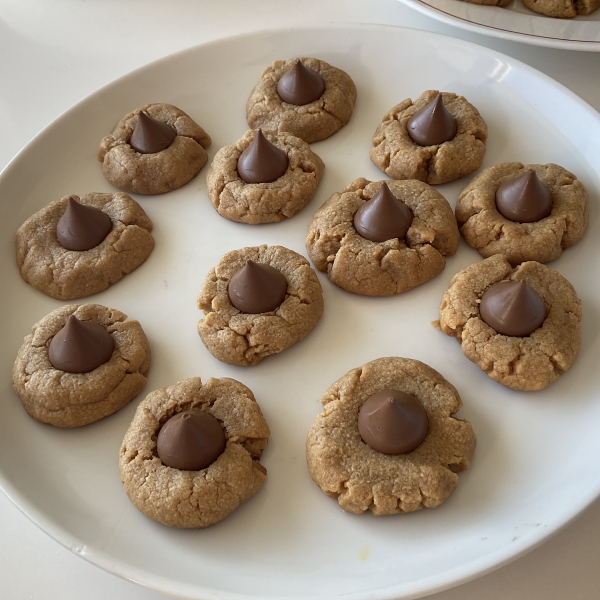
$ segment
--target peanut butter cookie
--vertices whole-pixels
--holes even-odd
[[[145,386],[150,363],[150,346],[138,321],[127,320],[127,316],[120,311],[95,304],[65,306],[55,310],[33,326],[32,333],[25,338],[13,366],[12,377],[13,386],[25,409],[36,420],[60,427],[70,428],[89,424],[112,414],[130,402]],[[75,369],[68,371],[54,367],[51,348],[54,337],[63,331],[70,317],[74,317],[80,327],[93,327],[106,334],[113,345],[107,360],[92,370],[84,373],[86,367],[77,368],[78,363],[87,356],[82,356],[81,347],[86,346],[85,333],[77,335],[71,358],[67,356],[67,364],[75,365]],[[61,346],[69,345],[71,340],[61,339]]]
[[[182,528],[204,528],[225,518],[243,502],[259,490],[266,477],[266,469],[258,462],[270,434],[267,424],[251,391],[238,381],[228,378],[210,379],[203,385],[199,377],[194,377],[152,392],[140,403],[120,449],[119,464],[122,483],[128,496],[137,509],[150,518],[171,527]],[[225,436],[225,446],[216,459],[203,469],[187,470],[165,465],[159,457],[158,442],[162,430],[172,417],[185,411],[210,415],[219,422]]]
[[[483,5],[500,6],[505,6],[509,4],[512,0],[463,0],[470,3]]]
[[[334,193],[315,214],[309,226],[306,242],[307,251],[316,268],[326,273],[331,281],[345,290],[362,295],[379,296],[399,294],[425,282],[441,272],[446,264],[444,256],[456,254],[460,237],[452,209],[444,197],[430,186],[417,180],[384,182],[395,197],[411,210],[412,221],[402,240],[397,237],[379,242],[367,239],[357,232],[354,223],[356,213],[381,190],[384,181],[372,182],[360,177],[347,186],[342,193]]]
[[[432,368],[417,360],[395,357],[388,357],[371,361],[362,367],[351,370],[328,389],[321,400],[325,410],[315,420],[309,429],[306,445],[308,469],[313,480],[329,496],[336,499],[344,510],[357,514],[370,510],[375,515],[388,515],[436,507],[446,500],[458,484],[458,472],[467,469],[476,446],[476,438],[469,422],[453,417],[463,404],[454,387]],[[370,398],[384,390],[390,394],[399,391],[412,396],[425,410],[429,429],[422,442],[411,451],[397,454],[387,454],[374,449],[362,439],[359,430],[359,416],[361,409]]]
[[[476,364],[494,380],[512,389],[526,391],[540,390],[554,381],[569,369],[574,362],[581,345],[581,304],[572,286],[561,274],[537,262],[530,261],[513,268],[503,255],[495,255],[481,262],[471,265],[454,276],[441,300],[439,325],[444,333],[457,339],[466,357]],[[540,326],[527,335],[502,334],[482,318],[481,308],[483,295],[493,286],[501,282],[520,282],[522,279],[540,297],[545,308],[545,315]],[[495,312],[500,315],[504,327],[511,319],[509,303]],[[519,301],[514,306],[521,306],[527,304]]]
[[[268,142],[284,152],[288,160],[287,168],[283,167],[283,174],[273,181],[248,183],[238,175],[238,162],[243,153],[252,143],[260,130],[250,130],[237,142],[219,150],[207,172],[207,191],[209,199],[219,214],[232,221],[253,224],[277,222],[293,216],[305,206],[314,196],[324,171],[324,163],[310,148],[306,142],[288,133],[265,132],[264,136]]]
[[[16,260],[22,278],[36,289],[56,299],[67,300],[84,297],[104,290],[134,270],[146,260],[154,246],[151,221],[139,204],[125,193],[92,193],[81,196],[72,195],[53,202],[30,217],[18,230],[16,236]],[[64,247],[58,239],[57,226],[73,201],[82,206],[98,209],[110,218],[107,235],[97,245],[85,250],[72,250]]]
[[[475,171],[481,166],[485,152],[485,144],[487,137],[487,125],[476,108],[463,97],[449,92],[442,92],[443,105],[455,123],[455,133],[448,141],[421,144],[414,141],[409,134],[408,123],[416,114],[430,105],[440,93],[436,90],[427,90],[416,100],[407,99],[395,106],[384,116],[373,137],[373,148],[369,153],[372,162],[392,179],[416,179],[431,184],[440,184],[452,181]]]
[[[600,5],[600,0],[523,0],[524,5],[531,10],[550,17],[561,18],[572,18],[578,15],[588,15],[597,9]]]
[[[207,349],[219,360],[232,365],[245,366],[256,365],[268,356],[282,351],[304,338],[316,325],[323,313],[322,289],[316,274],[304,257],[283,246],[248,247],[228,252],[208,274],[202,286],[197,302],[198,306],[205,314],[205,318],[198,323],[198,332]],[[232,304],[233,291],[230,284],[234,276],[250,266],[256,271],[256,265],[265,265],[284,278],[282,293],[274,306],[267,306],[267,310],[249,308],[243,312]],[[254,278],[241,285],[242,291],[247,288],[257,292],[258,299],[273,295],[269,285],[263,286],[260,277],[255,286]]]
[[[460,194],[456,204],[456,218],[465,241],[485,258],[501,253],[514,265],[526,261],[548,262],[559,257],[565,249],[573,245],[583,237],[588,223],[588,194],[582,183],[570,172],[556,164],[537,164],[525,165],[515,162],[501,164],[486,168],[469,183]],[[502,186],[525,176],[532,171],[550,194],[547,215],[530,222],[517,222],[502,215],[497,206],[497,192]],[[519,202],[523,203],[523,194],[519,193]]]
[[[207,161],[208,157],[205,149],[211,145],[211,137],[181,109],[168,104],[148,104],[125,115],[101,142],[97,155],[98,160],[102,163],[104,176],[114,186],[127,192],[145,194],[161,194],[177,189],[195,177]],[[143,130],[137,129],[140,118],[147,124]],[[143,117],[139,117],[139,113],[144,113]]]
[[[279,132],[288,132],[310,143],[320,141],[332,135],[349,122],[357,95],[356,86],[347,73],[319,59],[303,57],[299,59],[278,60],[264,70],[258,83],[252,91],[246,105],[247,121],[250,127]],[[298,100],[292,96],[286,101],[282,99],[279,92],[286,95],[279,84],[284,74],[293,73],[299,68],[303,70],[295,80],[304,81],[311,78],[312,73],[316,73],[322,83],[322,88],[317,88],[314,100],[309,96]],[[305,76],[306,68],[313,72]]]

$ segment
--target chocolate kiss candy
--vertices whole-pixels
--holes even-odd
[[[534,170],[529,170],[525,173],[507,181],[500,186],[496,192],[496,205],[498,212],[507,219],[514,222],[525,223],[536,222],[548,216],[552,209],[552,199],[548,186],[541,182]]]
[[[404,238],[412,222],[413,216],[411,210],[402,202],[396,199],[385,182],[375,196],[358,209],[354,217],[354,226],[356,230],[362,237],[375,242],[381,242],[395,238],[402,239]]]
[[[446,108],[443,102],[442,95],[439,93],[428,105],[414,114],[407,123],[407,129],[409,137],[417,144],[423,146],[437,145],[447,141],[451,140],[455,137],[457,130],[456,122]]]
[[[197,471],[204,469],[214,462],[225,450],[226,440],[223,428],[217,419],[206,412],[199,410],[188,410],[176,414],[165,423],[160,430],[157,439],[157,454],[164,465],[180,470]]]
[[[325,90],[325,84],[321,75],[317,72],[307,67],[299,60],[299,59],[295,59],[294,63],[281,77],[277,85],[277,91],[281,99],[289,104],[298,105],[305,105],[315,101],[321,97]]]
[[[138,152],[144,154],[150,154],[159,152],[169,147],[173,142],[177,134],[175,128],[168,124],[157,120],[140,111],[138,114],[137,122],[129,141],[129,145]]]
[[[108,361],[112,355],[114,347],[114,342],[112,336],[102,325],[91,322],[81,321],[71,314],[64,327],[55,334],[50,343],[48,352],[50,362],[55,369],[71,373],[88,373]]]
[[[287,281],[282,273],[277,269],[266,264],[258,263],[248,260],[243,268],[239,270],[231,277],[228,287],[228,294],[232,305],[243,313],[257,314],[274,311],[284,301],[287,291]]]
[[[522,337],[527,336],[540,327],[544,321],[546,316],[545,304],[541,296],[523,280],[519,281],[505,281],[493,285],[483,294],[479,309],[482,320],[502,335]]]
[[[238,176],[246,183],[269,183],[275,181],[287,171],[289,163],[287,155],[284,151],[269,142],[264,136],[261,130],[259,129],[248,147],[243,151],[238,160],[237,165]]]
[[[70,196],[67,201],[67,208],[57,223],[56,232],[59,243],[68,250],[86,251],[100,244],[112,230],[112,221],[108,215],[101,210],[94,207],[80,204]]]
[[[384,389],[367,399],[359,411],[358,422],[358,429],[363,441],[373,449],[379,452],[390,455],[404,454],[413,450],[422,443],[428,432],[429,426],[427,413],[421,403],[414,397],[404,392],[390,389]]]

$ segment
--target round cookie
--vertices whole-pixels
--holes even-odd
[[[571,367],[578,353],[581,343],[581,303],[572,286],[560,273],[534,261],[525,262],[514,269],[503,255],[496,255],[470,266],[455,275],[441,300],[439,325],[444,333],[457,339],[466,357],[476,364],[494,380],[512,389],[524,391],[540,390],[554,381]],[[520,337],[499,334],[480,317],[479,305],[484,292],[494,284],[503,281],[516,281],[525,280],[527,284],[541,296],[546,306],[547,315],[542,325],[528,336]]]
[[[306,446],[308,469],[313,480],[329,496],[336,499],[344,510],[357,514],[370,510],[375,515],[388,515],[435,507],[442,503],[458,485],[458,472],[467,469],[476,446],[476,439],[470,423],[453,417],[463,404],[454,387],[432,368],[417,360],[395,357],[377,359],[350,371],[330,387],[320,401],[326,410],[315,419],[308,432]],[[359,410],[369,397],[384,389],[398,390],[414,396],[426,410],[429,423],[429,431],[423,442],[412,451],[404,454],[389,455],[378,452],[362,441],[358,428]]]
[[[370,182],[363,178],[359,178],[346,187],[342,193],[334,193],[315,214],[309,226],[306,242],[308,255],[318,270],[325,272],[333,283],[350,292],[371,296],[383,296],[402,293],[430,279],[441,272],[445,265],[444,256],[456,254],[460,237],[451,207],[442,195],[428,185],[417,180],[385,182],[395,197],[403,202],[413,212],[413,221],[404,239],[395,238],[382,242],[373,242],[358,234],[353,223],[355,212],[369,200],[374,197],[384,182]]]
[[[320,141],[332,135],[349,122],[357,95],[356,86],[347,73],[319,59],[303,57],[299,59],[304,65],[320,74],[324,81],[325,90],[320,98],[306,105],[294,105],[283,101],[276,90],[280,77],[294,65],[295,59],[278,60],[264,70],[258,83],[252,91],[246,105],[247,122],[251,128],[262,128],[266,130],[291,133],[309,143]]]
[[[205,318],[198,323],[198,332],[207,349],[220,361],[237,366],[247,366],[256,365],[268,356],[282,351],[304,338],[316,325],[323,313],[322,289],[316,274],[305,258],[293,251],[281,246],[264,246],[248,247],[228,252],[208,274],[202,286],[197,302],[198,307],[205,313]],[[285,276],[288,285],[287,294],[281,305],[274,311],[256,314],[243,313],[233,306],[228,295],[228,285],[233,275],[245,266],[247,260],[269,265],[277,269]]]
[[[463,0],[470,3],[483,5],[500,6],[505,6],[509,4],[512,0]]]
[[[66,300],[84,297],[104,290],[134,270],[146,260],[154,246],[151,221],[139,204],[125,193],[92,193],[81,196],[72,195],[53,202],[30,217],[18,230],[16,236],[16,260],[22,278],[33,287],[55,299]],[[99,209],[108,215],[112,221],[112,230],[100,244],[88,250],[78,251],[65,249],[58,240],[56,231],[58,222],[66,209],[69,197],[81,204]]]
[[[481,166],[485,152],[485,144],[487,137],[487,125],[475,107],[470,104],[464,97],[448,92],[441,92],[444,105],[456,122],[457,132],[454,138],[443,143],[429,146],[420,146],[412,140],[407,131],[407,123],[414,114],[428,105],[438,94],[438,90],[427,90],[413,103],[409,98],[394,107],[385,116],[373,135],[373,147],[369,152],[371,160],[375,165],[393,179],[416,179],[431,184],[440,184],[449,182],[473,172]]]
[[[146,194],[160,194],[177,189],[195,177],[208,159],[205,149],[211,145],[211,137],[184,112],[176,107],[168,104],[148,104],[125,115],[116,125],[110,134],[104,137],[98,150],[97,157],[102,164],[105,178],[114,186],[127,192]],[[160,122],[170,124],[176,131],[176,136],[170,146],[159,152],[143,154],[134,150],[129,143],[141,111]]]
[[[140,403],[120,449],[119,464],[121,480],[131,502],[146,516],[171,527],[184,528],[204,528],[225,518],[260,488],[266,476],[266,469],[258,462],[270,433],[259,406],[250,390],[238,381],[228,378],[210,379],[203,385],[199,377],[194,377],[152,392]],[[184,471],[164,465],[157,454],[157,435],[163,424],[175,414],[189,409],[206,411],[220,422],[225,432],[226,444],[224,452],[209,466],[199,471]]]
[[[322,177],[325,166],[320,157],[313,153],[306,142],[288,133],[263,132],[266,139],[287,154],[289,163],[287,171],[275,181],[268,183],[247,183],[240,178],[237,171],[238,160],[243,151],[248,147],[258,132],[250,129],[241,139],[234,144],[226,146],[218,151],[207,172],[207,191],[209,199],[219,214],[232,221],[253,224],[277,222],[293,216],[305,206],[313,197]]]
[[[33,326],[31,334],[26,337],[19,351],[12,370],[12,384],[26,411],[36,420],[60,427],[71,428],[89,424],[112,414],[130,402],[145,386],[151,358],[148,341],[139,323],[131,320],[122,312],[96,304],[66,305],[55,310]],[[69,373],[54,368],[49,360],[48,349],[54,335],[64,327],[70,314],[82,321],[100,324],[111,334],[114,344],[112,356],[107,362],[88,373]]]
[[[458,198],[455,211],[460,230],[466,242],[485,258],[502,253],[514,265],[527,261],[548,262],[559,257],[563,250],[571,246],[581,239],[586,230],[588,222],[588,194],[582,183],[570,172],[555,164],[541,165],[537,164],[525,165],[516,162],[504,163],[486,168],[465,187]],[[550,193],[552,204],[551,214],[541,220],[529,223],[521,223],[508,220],[499,213],[496,206],[496,192],[503,183],[524,174],[530,170],[534,170],[540,181],[546,185]]]
[[[551,17],[560,18],[572,18],[578,15],[588,15],[597,9],[600,5],[600,0],[523,0],[523,4],[532,11]]]

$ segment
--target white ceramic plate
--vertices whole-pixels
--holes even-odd
[[[573,19],[557,19],[538,14],[528,9],[522,4],[522,0],[514,0],[505,7],[486,6],[474,4],[460,0],[401,0],[399,1],[437,20],[456,27],[484,35],[540,46],[563,49],[596,52],[600,52],[600,9],[587,16],[578,16]]]
[[[537,545],[584,509],[600,493],[598,370],[600,347],[598,300],[599,227],[597,206],[600,177],[600,118],[594,110],[556,82],[515,60],[469,43],[425,32],[380,26],[345,27],[261,32],[193,48],[147,66],[107,86],[69,110],[20,153],[0,177],[0,210],[3,336],[1,351],[0,483],[6,494],[36,523],[64,546],[104,569],[159,590],[195,599],[369,599],[412,598],[463,582],[507,562]],[[285,223],[252,227],[223,220],[212,208],[206,196],[204,173],[184,188],[164,196],[137,197],[155,223],[156,248],[146,264],[107,291],[87,299],[122,310],[142,323],[152,344],[153,362],[147,392],[191,376],[235,377],[253,389],[273,433],[262,460],[270,472],[264,488],[226,520],[203,531],[175,531],[146,519],[129,502],[120,485],[116,454],[137,402],[95,425],[67,431],[40,424],[26,415],[10,385],[10,368],[23,338],[35,322],[60,304],[23,283],[14,264],[13,232],[35,211],[64,194],[111,190],[95,157],[98,142],[124,113],[147,102],[170,102],[184,109],[214,136],[210,156],[246,132],[244,102],[264,67],[276,58],[315,55],[348,71],[357,83],[359,98],[350,124],[333,137],[312,147],[326,162],[326,173],[316,196],[303,211]],[[357,177],[384,178],[368,159],[371,136],[384,113],[396,103],[432,87],[465,95],[481,112],[490,127],[485,167],[502,161],[556,162],[575,172],[591,192],[591,224],[586,237],[553,264],[575,285],[585,306],[583,347],[574,367],[557,382],[540,393],[516,393],[493,382],[463,356],[457,343],[430,325],[438,316],[439,299],[452,275],[480,257],[464,244],[439,277],[397,298],[364,298],[340,290],[321,277],[327,307],[322,321],[304,341],[250,369],[221,364],[206,351],[196,333],[196,296],[206,273],[225,251],[247,245],[282,244],[304,254],[304,234],[314,211],[331,195]],[[459,388],[465,404],[459,415],[471,421],[480,442],[471,468],[461,475],[458,490],[440,508],[386,518],[346,514],[317,488],[308,475],[304,455],[305,433],[320,409],[319,399],[328,386],[350,369],[389,354],[420,359],[438,370]],[[439,187],[452,204],[466,180]]]

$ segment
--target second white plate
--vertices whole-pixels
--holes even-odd
[[[596,52],[600,52],[600,8],[588,16],[579,16],[572,19],[557,19],[538,14],[526,8],[520,0],[514,0],[505,7],[488,6],[473,4],[460,0],[398,0],[404,4],[434,19],[456,27],[484,35],[535,45],[560,49]]]

